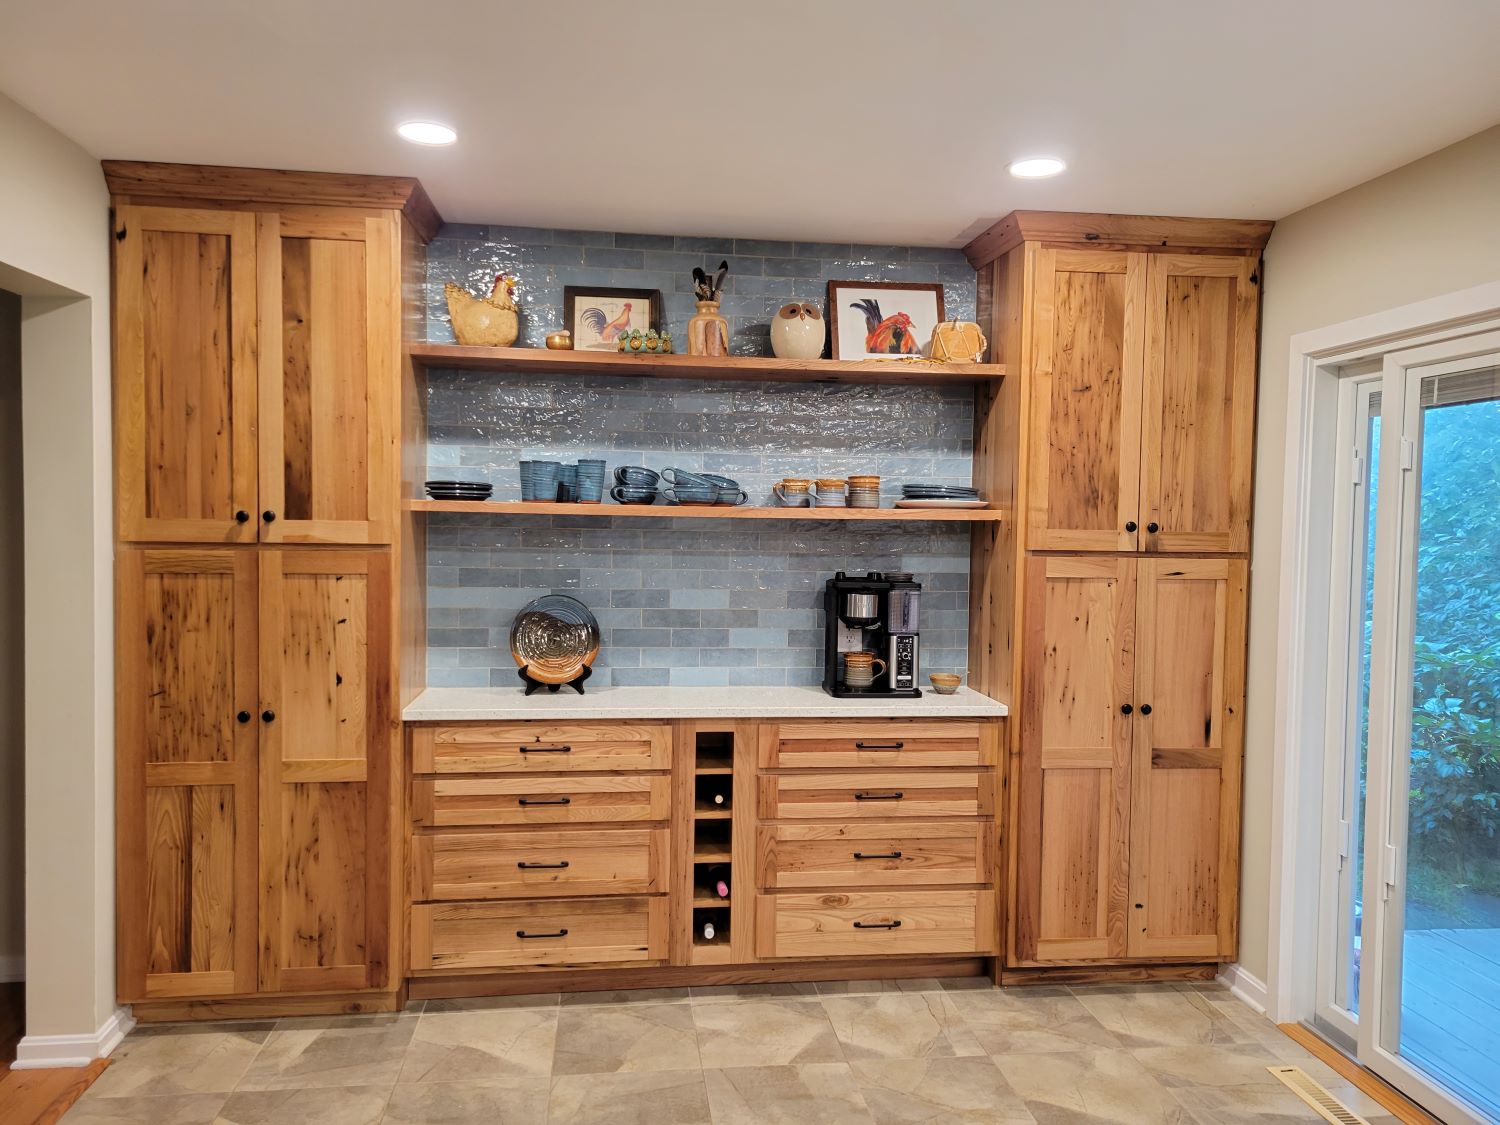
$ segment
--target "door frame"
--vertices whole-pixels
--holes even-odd
[[[1383,362],[1387,355],[1500,330],[1500,282],[1493,282],[1293,336],[1290,343],[1277,642],[1276,702],[1274,708],[1267,1012],[1275,1022],[1309,1021],[1316,1007],[1321,868],[1304,860],[1320,852],[1328,712],[1326,658],[1330,642],[1328,604],[1332,584],[1334,495],[1326,483],[1335,477],[1341,372],[1353,364]],[[1472,1109],[1438,1092],[1423,1097],[1432,1111],[1454,1121],[1474,1120]]]

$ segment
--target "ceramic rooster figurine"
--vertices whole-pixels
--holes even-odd
[[[503,272],[496,275],[489,297],[481,299],[473,296],[461,287],[451,282],[445,284],[445,293],[456,338],[459,343],[486,346],[508,346],[514,342],[518,333],[518,313],[516,301],[517,279],[512,275]]]
[[[866,334],[865,349],[868,354],[919,355],[922,347],[915,337],[910,316],[904,312],[898,312],[882,318],[879,302],[870,297],[854,303],[849,306],[864,313],[866,324]]]

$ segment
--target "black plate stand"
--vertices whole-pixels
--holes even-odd
[[[525,684],[525,695],[529,696],[540,689],[545,687],[549,693],[555,694],[565,684],[557,683],[545,683],[532,677],[529,673],[529,666],[524,666],[518,669],[518,674]],[[566,686],[572,687],[579,695],[585,694],[583,684],[591,675],[591,668],[585,666],[573,680],[566,682]]]

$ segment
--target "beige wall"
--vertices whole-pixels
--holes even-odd
[[[1246,736],[1241,966],[1263,981],[1267,973],[1272,760],[1286,399],[1291,336],[1500,278],[1500,130],[1499,126],[1290,216],[1278,222],[1266,252],[1252,559],[1250,641]]]
[[[26,901],[27,1036],[91,1036],[114,1010],[111,540],[110,503],[108,197],[97,160],[13,102],[0,97],[0,152],[5,156],[0,178],[0,286],[22,295],[23,469],[31,490],[25,512]]]
[[[23,536],[0,533],[0,982],[22,979],[24,957],[24,850],[24,569]],[[21,298],[0,288],[0,530],[23,527],[21,419]]]

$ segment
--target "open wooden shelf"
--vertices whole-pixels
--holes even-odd
[[[694,771],[696,776],[731,776],[733,772],[732,766],[727,765],[697,766]]]
[[[695,847],[693,858],[693,863],[730,863],[732,858],[730,846],[727,842],[721,845],[700,844]]]
[[[587,518],[649,518],[778,519],[822,521],[999,522],[1007,515],[1002,509],[907,509],[885,508],[871,509],[826,507],[795,508],[706,505],[679,506],[670,504],[632,505],[609,503],[589,504],[536,501],[477,501],[420,499],[405,501],[404,508],[411,512],[478,514],[513,516],[579,516]]]
[[[498,348],[429,343],[410,345],[411,360],[419,368],[459,369],[567,375],[635,376],[716,380],[873,383],[886,384],[960,384],[1001,379],[1006,375],[1005,365],[980,363],[941,363],[898,360],[789,360],[772,357],[663,355],[632,355],[603,351],[556,351],[540,348]]]
[[[694,907],[719,907],[728,908],[732,900],[732,891],[731,898],[722,898],[709,889],[694,887],[693,903]]]
[[[732,818],[732,808],[725,806],[714,806],[700,801],[695,803],[694,816],[695,820],[727,820]]]

